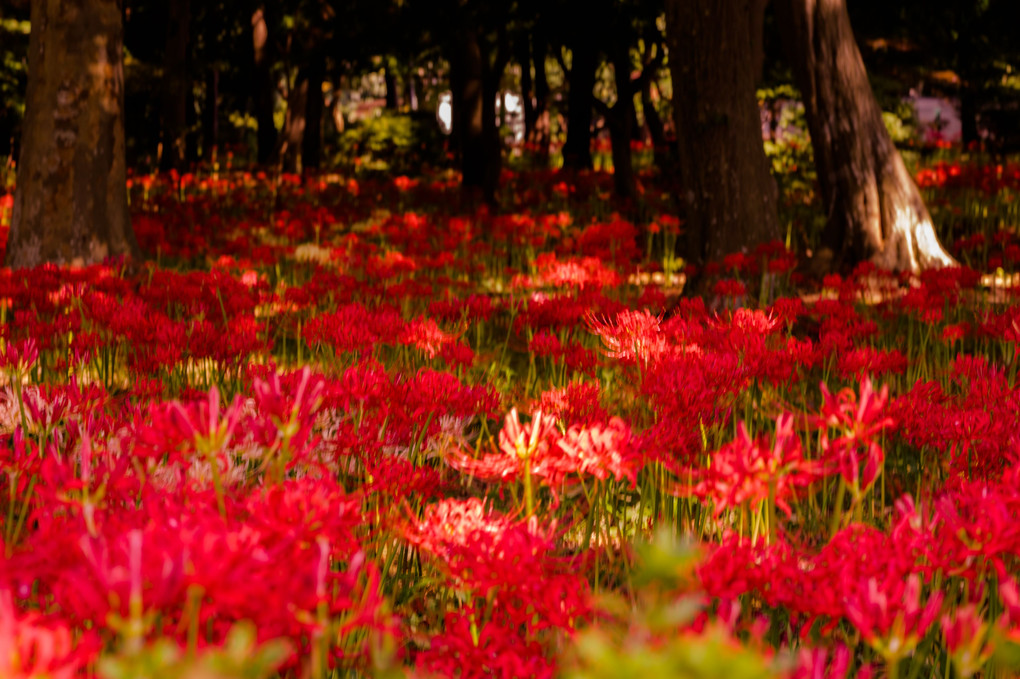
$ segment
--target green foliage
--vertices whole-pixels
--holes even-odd
[[[578,639],[573,664],[563,675],[569,679],[593,679],[623,677],[676,677],[683,679],[726,677],[734,679],[766,679],[780,674],[763,655],[736,640],[725,628],[717,624],[699,634],[682,632],[703,609],[702,598],[696,593],[676,596],[675,592],[690,588],[699,554],[690,544],[679,541],[666,530],[660,530],[651,542],[637,546],[638,565],[632,578],[634,605],[619,598],[605,598],[604,607],[621,618],[618,630],[607,624],[584,632]]]
[[[101,658],[99,662],[99,675],[105,679],[135,679],[141,677],[147,679],[262,679],[272,676],[290,653],[288,643],[281,641],[272,641],[257,645],[254,625],[242,622],[234,625],[221,646],[210,646],[198,652],[186,652],[170,639],[163,638],[135,653],[124,653]]]
[[[30,25],[28,21],[11,18],[1,18],[0,23],[0,103],[0,156],[5,156],[11,152],[10,140],[19,135],[25,107],[25,92],[27,84],[27,62],[26,57]]]
[[[363,173],[385,173],[406,174],[417,173],[441,163],[443,156],[443,137],[432,114],[401,114],[382,111],[379,115],[367,118],[346,129],[338,139],[334,162],[341,167],[349,167]]]

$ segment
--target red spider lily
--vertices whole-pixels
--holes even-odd
[[[823,648],[800,648],[797,653],[797,665],[792,674],[791,679],[845,679],[850,669],[851,653],[845,645],[840,644],[833,649]],[[870,667],[859,670],[855,676],[862,679],[869,679],[872,673]]]
[[[642,311],[623,311],[617,314],[612,323],[608,320],[599,320],[594,314],[589,314],[586,319],[590,330],[601,338],[607,350],[607,355],[618,360],[629,361],[648,361],[662,355],[666,350],[665,338],[660,331],[661,317],[653,316],[647,309]]]
[[[895,575],[881,579],[874,577],[847,584],[849,588],[846,595],[846,616],[860,632],[863,638],[892,664],[911,652],[925,635],[929,627],[939,616],[943,596],[942,592],[935,592],[930,595],[926,604],[921,608],[921,580],[916,574],[910,574],[905,580]]]
[[[94,631],[73,635],[67,624],[56,619],[49,619],[36,613],[21,613],[16,610],[11,590],[6,586],[0,589],[0,674],[7,679],[72,679],[83,674],[87,665],[93,662],[100,648],[100,642]]]
[[[313,429],[318,411],[322,407],[325,382],[321,376],[314,375],[307,366],[299,372],[283,377],[274,372],[266,381],[254,379],[253,388],[258,415],[251,425],[257,442],[266,448],[262,454],[267,464],[272,464],[274,457],[288,467],[306,459],[314,445]]]
[[[530,677],[537,679],[550,679],[556,675],[556,666],[540,643],[522,639],[511,623],[498,619],[479,626],[476,611],[468,609],[447,614],[444,624],[445,631],[431,638],[429,649],[419,654],[416,660],[416,668],[431,675],[469,679],[496,677],[507,679]]]
[[[495,608],[532,638],[541,631],[551,629],[571,632],[580,618],[586,615],[589,608],[586,581],[576,573],[568,560],[554,555],[550,529],[542,530],[534,518],[524,523],[486,510],[480,500],[473,498],[466,501],[444,500],[427,508],[421,522],[406,531],[408,540],[438,562],[455,586],[485,600],[495,601]]]
[[[696,481],[692,487],[680,492],[691,492],[699,497],[713,500],[717,516],[727,509],[739,506],[747,502],[754,504],[773,498],[777,506],[789,516],[791,512],[788,502],[799,488],[806,487],[821,476],[822,471],[816,463],[804,459],[799,438],[793,428],[793,416],[786,412],[777,419],[774,443],[771,447],[762,439],[752,440],[743,422],[739,425],[737,439],[711,454],[711,467],[692,471]]]
[[[941,625],[945,641],[957,673],[961,677],[969,677],[976,674],[992,655],[993,647],[989,639],[991,625],[983,620],[976,605],[968,604],[942,616]]]
[[[884,459],[883,449],[875,439],[894,421],[884,414],[888,400],[888,387],[884,386],[878,394],[874,391],[870,378],[866,377],[862,383],[859,398],[852,389],[845,389],[833,396],[825,384],[821,385],[823,399],[820,414],[812,419],[816,426],[822,427],[822,448],[826,459],[842,476],[845,482],[862,492],[869,488],[877,476]],[[832,428],[836,429],[841,435],[831,440],[827,431]],[[861,448],[863,452],[864,469],[861,469]]]

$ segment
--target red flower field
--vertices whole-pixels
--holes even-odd
[[[909,279],[863,267],[812,287],[797,274],[794,254],[779,243],[728,258],[709,271],[714,300],[681,298],[670,249],[684,224],[663,214],[633,220],[608,212],[603,177],[508,172],[504,186],[524,209],[501,214],[458,209],[459,187],[447,178],[378,182],[336,178],[267,180],[246,175],[135,178],[131,191],[134,229],[151,262],[77,269],[0,270],[0,538],[0,675],[7,677],[318,677],[351,676],[554,677],[683,676],[689,677],[1002,676],[1020,669],[1020,309],[1014,285],[1020,247],[1010,216],[1020,168],[939,164],[921,172],[937,218],[950,225],[979,198],[1002,209],[975,232],[952,231],[962,266]]]

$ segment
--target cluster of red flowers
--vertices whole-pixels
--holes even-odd
[[[591,648],[590,631],[624,626],[627,653],[672,653],[674,643],[748,649],[782,675],[816,677],[898,670],[971,676],[1020,639],[1020,400],[1017,382],[1020,312],[1009,289],[986,290],[981,273],[965,267],[907,279],[861,267],[850,276],[828,276],[813,297],[789,296],[795,256],[779,243],[727,257],[702,273],[717,277],[715,303],[674,299],[674,281],[640,259],[643,246],[682,228],[674,218],[643,225],[595,208],[600,178],[582,177],[572,184],[524,174],[507,177],[534,209],[512,213],[437,213],[432,205],[456,200],[450,181],[401,178],[388,182],[234,178],[136,179],[132,188],[138,238],[156,262],[128,272],[117,265],[0,273],[0,675],[89,677],[111,662],[186,663],[221,652],[249,624],[270,670],[295,676],[400,668],[412,676],[555,676]],[[703,557],[689,578],[632,548],[661,526],[699,541]],[[1010,167],[994,171],[997,191],[1016,174]],[[953,168],[935,168],[932,181],[951,182]],[[627,603],[606,604],[605,592],[624,595]],[[648,603],[665,589],[666,609]]]

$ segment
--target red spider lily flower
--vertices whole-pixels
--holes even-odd
[[[415,668],[430,675],[468,679],[486,679],[493,677],[512,679],[527,677],[538,679],[552,679],[556,674],[556,666],[540,643],[521,638],[520,632],[501,615],[497,614],[497,619],[478,626],[478,613],[470,608],[445,615],[444,632],[431,638],[429,649],[418,654]]]
[[[573,425],[557,442],[558,452],[562,455],[551,455],[546,459],[539,459],[533,467],[533,473],[546,479],[551,486],[561,486],[567,479],[567,475],[590,475],[602,481],[612,475],[617,481],[626,478],[635,486],[637,474],[643,464],[643,456],[637,447],[629,426],[622,419],[614,417],[607,424]]]
[[[306,365],[301,371],[287,376],[281,381],[281,376],[275,372],[266,380],[254,379],[253,386],[258,415],[252,426],[257,441],[268,449],[267,456],[282,454],[288,465],[305,457],[313,445],[312,435],[316,417],[323,402],[325,381],[321,376],[314,375]]]
[[[25,340],[0,344],[0,368],[13,371],[20,376],[37,362],[39,354],[39,344],[34,338],[30,337]]]
[[[93,630],[73,637],[66,623],[53,619],[48,619],[36,613],[19,613],[15,607],[11,590],[6,586],[0,589],[0,675],[7,679],[71,679],[82,675],[87,665],[93,661],[101,643]]]
[[[788,502],[798,488],[805,487],[821,476],[822,471],[814,462],[804,459],[799,438],[793,428],[793,415],[784,412],[777,420],[774,443],[771,447],[761,439],[752,440],[743,422],[739,425],[737,439],[711,454],[711,467],[693,472],[698,481],[686,491],[714,501],[716,516],[727,509],[737,507],[746,502],[754,504],[765,501],[773,491],[776,505],[789,516],[791,512]]]
[[[860,398],[850,389],[844,389],[834,396],[825,384],[821,384],[823,400],[820,413],[812,419],[816,426],[822,427],[822,448],[827,459],[842,476],[845,482],[864,492],[873,483],[884,460],[884,451],[875,439],[894,421],[884,415],[888,399],[888,385],[876,393],[869,378],[865,377],[861,385]],[[829,439],[828,428],[834,428],[842,434],[834,439]],[[861,469],[861,449],[865,467]]]
[[[790,679],[845,679],[850,668],[851,654],[848,648],[844,644],[839,644],[832,651],[830,656],[830,649],[824,648],[800,648],[797,653],[797,665],[792,674]],[[863,677],[863,671],[855,676]]]
[[[992,655],[994,649],[989,637],[992,626],[983,619],[975,604],[968,604],[942,616],[941,623],[944,638],[958,676],[966,678],[976,674]]]
[[[932,593],[925,605],[921,607],[921,582],[918,574],[909,574],[905,580],[895,574],[880,580],[874,577],[848,584],[845,607],[846,616],[869,644],[891,664],[908,655],[917,645],[940,613],[943,596],[941,591]]]
[[[589,314],[585,319],[591,332],[599,336],[608,350],[606,355],[623,361],[650,360],[663,354],[666,350],[665,338],[660,329],[662,318],[653,315],[646,309],[641,311],[624,310],[617,314],[612,324],[608,319],[600,320],[593,314]]]

